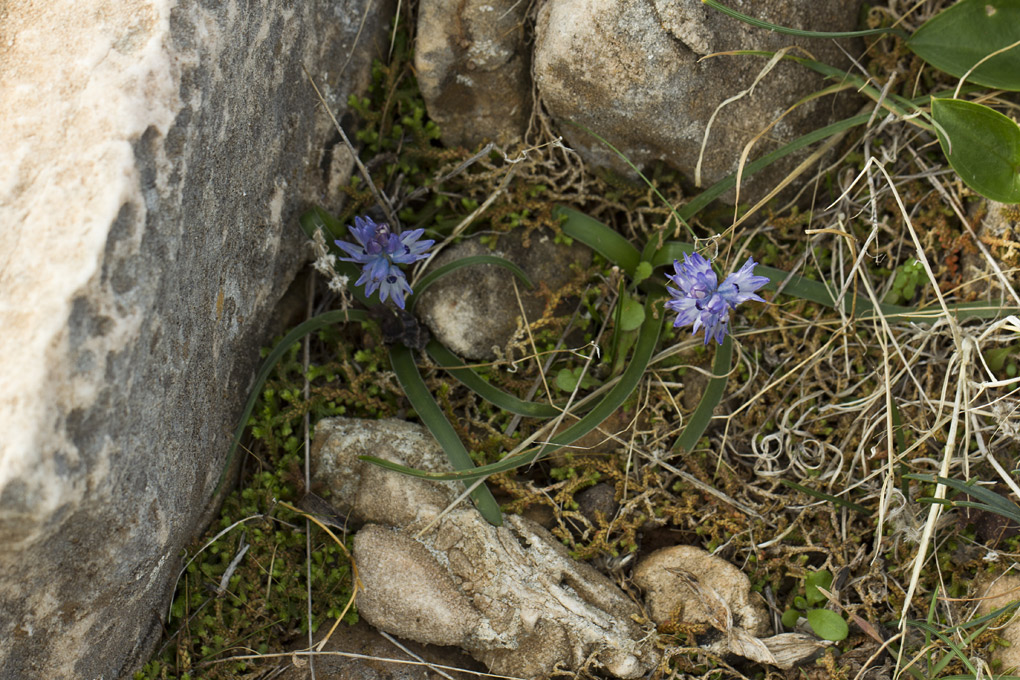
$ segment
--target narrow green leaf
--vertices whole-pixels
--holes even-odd
[[[214,491],[214,497],[218,494],[225,480],[226,474],[233,462],[237,447],[246,428],[253,409],[265,383],[275,366],[290,347],[305,336],[329,325],[351,321],[361,322],[369,319],[367,312],[357,310],[325,312],[300,324],[285,335],[269,354],[258,371],[230,445],[224,466]]]
[[[1000,616],[1004,614],[1012,611],[1020,607],[1020,599],[988,613],[978,618],[961,623],[944,630],[947,634],[952,633],[958,630],[963,630],[980,626],[987,623],[991,623]]]
[[[674,450],[691,451],[696,447],[698,442],[710,423],[715,409],[722,399],[731,366],[733,346],[731,336],[727,335],[724,340],[723,344],[717,347],[713,365],[713,377],[708,384],[697,407],[674,445]]]
[[[432,433],[445,451],[454,469],[462,471],[475,469],[474,463],[456,432],[424,383],[416,366],[412,352],[402,345],[391,345],[389,350],[392,367],[406,395],[411,402],[416,412]],[[470,494],[478,510],[489,523],[495,526],[502,526],[502,517],[500,508],[488,487],[482,484]]]
[[[935,503],[943,505],[956,505],[966,507],[973,507],[998,514],[1020,524],[1020,507],[1008,499],[986,488],[958,480],[925,474],[907,474],[905,478],[930,483],[939,483],[959,492],[975,498],[979,502],[957,501],[927,497],[920,497],[918,502]]]
[[[561,410],[548,404],[523,400],[503,391],[487,382],[472,369],[464,365],[460,358],[436,341],[432,339],[425,349],[441,369],[448,371],[456,379],[487,401],[504,410],[524,416],[543,419],[553,418],[560,414]]]
[[[871,511],[864,507],[840,497],[827,494],[785,479],[778,480],[784,485],[813,497],[850,509],[863,514],[870,514]]]
[[[640,255],[637,249],[619,233],[598,221],[578,211],[562,206],[557,206],[554,211],[554,216],[567,218],[562,226],[563,232],[569,236],[580,241],[622,269],[629,276],[633,277],[640,263]]]
[[[975,667],[970,663],[969,659],[962,651],[956,643],[941,631],[931,624],[923,621],[913,620],[908,620],[907,624],[921,629],[940,639],[944,643],[948,646],[957,657],[971,673],[977,673]]]
[[[1004,203],[1020,203],[1020,127],[1009,118],[985,105],[958,99],[933,99],[932,104],[932,115],[941,147],[950,164],[968,186],[985,197]]]
[[[549,440],[547,444],[504,459],[496,463],[478,467],[470,471],[447,473],[432,473],[414,469],[370,456],[361,457],[385,468],[424,478],[450,480],[454,479],[469,480],[517,468],[539,460],[562,447],[567,446],[594,429],[613,413],[620,408],[642,380],[657,343],[661,328],[662,319],[656,319],[651,312],[653,304],[661,304],[661,300],[649,297],[645,304],[646,320],[638,334],[638,341],[630,361],[617,382],[591,410],[588,414]]]
[[[840,641],[845,639],[849,633],[849,629],[847,623],[840,615],[833,611],[825,609],[814,609],[806,611],[806,618],[813,631],[820,637],[827,640],[836,641]]]
[[[929,64],[956,77],[962,77],[985,57],[1020,40],[1020,0],[962,0],[928,20],[908,39],[907,46]],[[967,77],[968,81],[988,87],[1009,90],[1020,90],[1020,48],[1014,47],[986,60]]]
[[[894,34],[906,38],[906,34],[903,30],[895,28],[880,28],[855,31],[831,32],[815,31],[791,28],[775,24],[743,14],[724,5],[714,0],[702,0],[703,3],[731,17],[750,25],[779,33],[800,37],[834,39],[834,38],[859,37],[882,34]]]
[[[438,267],[421,278],[415,286],[415,297],[411,299],[412,309],[415,302],[424,291],[441,278],[461,268],[476,265],[495,265],[508,270],[531,289],[535,286],[525,272],[514,263],[504,258],[492,255],[476,255],[461,258]]]

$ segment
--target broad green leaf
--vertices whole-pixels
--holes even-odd
[[[931,18],[910,37],[907,43],[912,51],[931,65],[956,77],[962,77],[979,62],[995,52],[1020,41],[1020,0],[963,0]],[[983,86],[1008,90],[1020,90],[1020,45],[989,58],[966,77],[968,81]]]
[[[801,612],[795,609],[788,609],[782,614],[781,621],[786,628],[793,628],[802,615]]]
[[[1003,368],[1007,359],[1014,353],[1020,351],[1020,344],[988,350],[983,353],[984,358],[989,367],[994,373],[998,374]]]
[[[555,381],[556,386],[560,389],[569,393],[574,391],[580,379],[582,389],[588,389],[596,384],[595,380],[590,374],[586,373],[582,374],[583,367],[579,366],[572,369],[566,368],[561,369],[557,374]]]
[[[622,299],[622,306],[620,320],[620,331],[627,332],[637,330],[643,324],[645,317],[643,305],[639,301],[628,295],[624,295]]]
[[[985,197],[1004,203],[1020,203],[1020,127],[1006,116],[980,104],[956,99],[933,99],[932,114],[940,144],[950,164],[968,186]]]
[[[652,265],[648,262],[642,261],[637,266],[633,276],[633,284],[637,284],[651,276],[653,269]]]
[[[813,631],[820,637],[827,640],[836,641],[844,640],[847,636],[849,632],[848,626],[844,619],[837,613],[826,609],[814,609],[806,612],[806,618]]]
[[[819,587],[828,590],[831,586],[833,578],[832,574],[827,570],[821,570],[808,573],[805,579],[805,595],[808,603],[812,606],[822,602],[826,601],[826,597],[819,591]]]

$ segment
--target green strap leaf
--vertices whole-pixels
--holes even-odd
[[[362,322],[369,319],[367,312],[357,310],[326,312],[303,322],[286,334],[265,359],[257,374],[229,448],[226,461],[222,470],[213,495],[218,495],[224,483],[227,472],[232,465],[237,448],[245,430],[255,404],[269,375],[286,352],[297,342],[307,335],[327,326],[348,321]]]
[[[733,348],[732,336],[727,335],[722,345],[717,348],[713,364],[713,377],[708,384],[697,407],[674,445],[674,449],[689,452],[693,450],[710,423],[716,407],[722,400],[731,367]]]
[[[558,416],[563,411],[549,404],[522,400],[488,383],[472,369],[468,367],[453,353],[433,339],[425,349],[441,369],[448,371],[453,377],[487,401],[506,411],[528,417],[546,419]]]
[[[640,262],[640,255],[637,249],[619,233],[598,221],[581,212],[562,206],[557,206],[554,211],[554,215],[566,219],[561,228],[565,234],[580,241],[618,266],[632,278]]]
[[[402,345],[392,345],[390,349],[390,358],[393,369],[405,393],[418,415],[430,430],[445,451],[453,467],[460,471],[467,471],[476,469],[473,461],[454,429],[422,380],[411,351]],[[500,508],[490,490],[484,484],[479,486],[470,494],[480,513],[493,526],[502,526],[502,516]],[[380,459],[363,458],[376,462]]]
[[[950,164],[968,186],[985,197],[1004,203],[1020,203],[1020,127],[1006,116],[984,105],[957,99],[933,99],[931,106],[939,142]]]
[[[438,267],[421,278],[415,286],[415,295],[410,302],[412,309],[416,301],[424,291],[441,278],[461,268],[476,265],[483,265],[487,264],[501,267],[508,270],[531,289],[535,286],[526,273],[514,263],[504,258],[492,255],[476,255],[461,258]]]
[[[895,28],[881,28],[856,31],[828,32],[804,30],[786,27],[765,21],[743,14],[724,5],[714,0],[702,0],[703,3],[731,17],[753,26],[784,34],[801,37],[816,38],[826,38],[831,39],[836,38],[859,37],[881,34],[894,34],[906,38],[906,34],[903,30]]]
[[[929,64],[956,77],[962,77],[989,55],[1020,41],[1020,0],[962,0],[928,20],[906,41],[909,48]],[[1020,89],[1020,47],[1014,47],[989,58],[967,76],[968,81],[987,87],[1016,91]]]
[[[639,338],[630,362],[618,381],[591,411],[575,423],[550,439],[549,443],[490,465],[481,466],[469,471],[449,473],[431,473],[396,464],[371,456],[361,457],[382,467],[418,477],[445,480],[468,480],[514,469],[530,464],[575,441],[594,429],[613,413],[622,406],[641,381],[654,351],[661,330],[662,318],[655,319],[651,308],[661,300],[650,297],[645,302],[646,319],[639,333]]]
[[[867,508],[858,504],[840,497],[826,494],[794,482],[781,478],[779,481],[784,485],[813,497],[839,505],[863,514],[869,514],[872,512]]]

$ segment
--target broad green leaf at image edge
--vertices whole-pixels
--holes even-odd
[[[933,99],[931,106],[939,142],[950,164],[968,186],[985,197],[1004,203],[1020,203],[1020,127],[1006,116],[986,106],[969,101],[954,99]]]
[[[988,87],[1015,91],[1020,89],[1020,46],[1014,47],[987,59],[971,73],[971,68],[993,53],[1020,41],[1020,0],[964,0],[937,14],[920,27],[906,42],[911,50],[929,64],[956,77],[967,75],[968,82]]]

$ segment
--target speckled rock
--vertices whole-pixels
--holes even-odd
[[[530,64],[529,47],[525,42],[524,23],[529,4],[513,0],[421,0],[416,31],[415,71],[430,117],[439,124],[443,142],[449,145],[472,147],[491,141],[506,147],[523,138],[531,108]]]
[[[494,349],[503,350],[518,328],[518,320],[521,316],[513,285],[513,275],[505,269],[494,265],[476,265],[462,268],[442,278],[421,294],[416,311],[429,328],[433,336],[452,351],[468,359],[488,360],[496,356]],[[576,241],[571,246],[555,243],[550,235],[532,234],[529,248],[525,246],[518,231],[502,236],[497,249],[492,250],[481,244],[478,238],[470,238],[442,252],[429,267],[433,269],[461,258],[477,255],[495,255],[510,260],[526,272],[537,288],[530,290],[518,280],[518,288],[525,313],[530,322],[539,319],[545,306],[544,284],[547,291],[557,291],[591,266],[591,251]]]
[[[536,85],[546,109],[557,121],[578,123],[598,133],[639,165],[660,159],[693,178],[706,126],[718,104],[749,87],[767,61],[759,57],[720,56],[702,60],[706,55],[727,50],[776,50],[796,43],[791,37],[754,28],[704,6],[699,0],[548,0],[538,14],[533,60]],[[784,62],[757,84],[753,94],[722,109],[713,123],[702,167],[703,184],[707,186],[736,169],[743,146],[801,97],[823,87],[822,79],[803,67]],[[859,2],[803,0],[763,0],[734,8],[782,25],[828,31],[851,30],[856,27]],[[830,97],[800,107],[782,121],[754,147],[753,159],[800,135],[837,119],[853,101],[851,94],[835,105]],[[560,130],[572,147],[596,164],[626,169],[611,150],[576,127],[562,124]],[[843,66],[848,60],[831,40],[801,40],[802,45],[825,63]],[[741,195],[747,197],[763,180],[753,181]],[[783,167],[768,176],[783,177]]]
[[[339,178],[330,176],[332,128],[301,67],[307,67],[336,110],[367,77],[373,47],[385,45],[386,2],[203,2],[176,0],[83,3],[64,0],[0,3],[0,380],[0,546],[0,678],[129,678],[157,642],[184,546],[202,530],[262,345],[270,339],[266,319],[306,255],[295,215],[313,201],[328,201]],[[353,59],[342,73],[366,8],[371,7]]]
[[[696,624],[710,622],[711,616],[688,586],[672,570],[681,570],[689,573],[705,587],[713,590],[725,601],[733,615],[734,624],[755,635],[767,634],[768,628],[767,610],[761,598],[751,593],[749,580],[741,571],[726,561],[694,546],[679,545],[661,549],[644,558],[634,569],[633,582],[644,590],[646,607],[652,620],[659,624],[672,620]]]
[[[659,625],[681,623],[707,626],[708,632],[698,640],[699,644],[716,654],[735,654],[750,660],[789,669],[813,659],[831,643],[800,633],[783,633],[766,637],[770,629],[764,601],[756,594],[751,592],[749,580],[741,571],[724,560],[694,546],[681,545],[661,549],[642,559],[634,569],[632,581],[645,591],[645,604],[650,617]]]
[[[354,555],[365,590],[358,596],[359,613],[374,626],[416,641],[459,645],[498,674],[529,678],[547,676],[557,664],[578,670],[590,656],[611,675],[635,679],[655,667],[659,655],[634,620],[640,610],[607,579],[589,566],[571,559],[563,545],[542,527],[519,516],[506,516],[503,527],[490,526],[471,505],[460,504],[440,517],[440,513],[456,498],[458,487],[449,483],[428,482],[378,468],[357,458],[367,453],[399,463],[433,471],[450,469],[441,450],[424,428],[401,421],[363,421],[339,418],[319,421],[313,451],[315,479],[330,491],[332,505],[367,523],[355,536]]]

